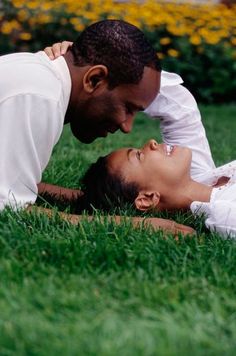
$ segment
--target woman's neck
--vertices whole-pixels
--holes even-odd
[[[209,202],[211,197],[211,192],[212,194],[213,187],[200,183],[197,182],[191,179],[187,187],[185,187],[183,194],[185,197],[189,208],[191,204],[194,201]]]
[[[175,190],[175,193],[170,196],[163,198],[161,203],[159,207],[163,210],[180,210],[178,209],[188,210],[192,202],[194,201],[209,202],[213,188],[204,184],[199,183],[191,179],[187,183]]]

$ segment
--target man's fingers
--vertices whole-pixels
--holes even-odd
[[[73,44],[73,42],[65,41],[64,40],[61,44],[61,55],[63,55],[67,52],[68,48],[72,46]]]

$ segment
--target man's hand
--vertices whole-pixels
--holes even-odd
[[[73,42],[65,41],[62,42],[53,44],[51,47],[46,47],[44,50],[44,51],[48,56],[51,60],[53,60],[66,53],[69,47],[71,47],[73,44]]]

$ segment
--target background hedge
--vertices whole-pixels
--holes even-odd
[[[100,19],[115,18],[123,19],[143,29],[150,40],[155,47],[159,56],[162,60],[164,69],[178,73],[183,77],[185,84],[193,93],[199,101],[207,103],[236,102],[236,5],[227,6],[223,4],[204,3],[204,4],[151,1],[130,1],[126,2],[111,0],[95,0],[91,1],[59,0],[55,1],[35,0],[2,0],[0,4],[0,55],[16,51],[36,51],[55,42],[63,40],[73,40],[88,25]]]

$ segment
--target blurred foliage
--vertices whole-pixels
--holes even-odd
[[[200,4],[192,3],[182,3],[150,0],[139,1],[95,0],[91,1],[87,0],[78,1],[72,0],[2,0],[0,4],[0,53],[4,54],[16,51],[36,51],[58,41],[75,39],[82,30],[91,23],[101,19],[119,18],[134,24],[143,30],[156,49],[159,56],[162,60],[164,69],[178,73],[184,78],[185,84],[200,101],[209,103],[214,102],[235,102],[236,79],[236,4],[217,4],[209,2]]]

